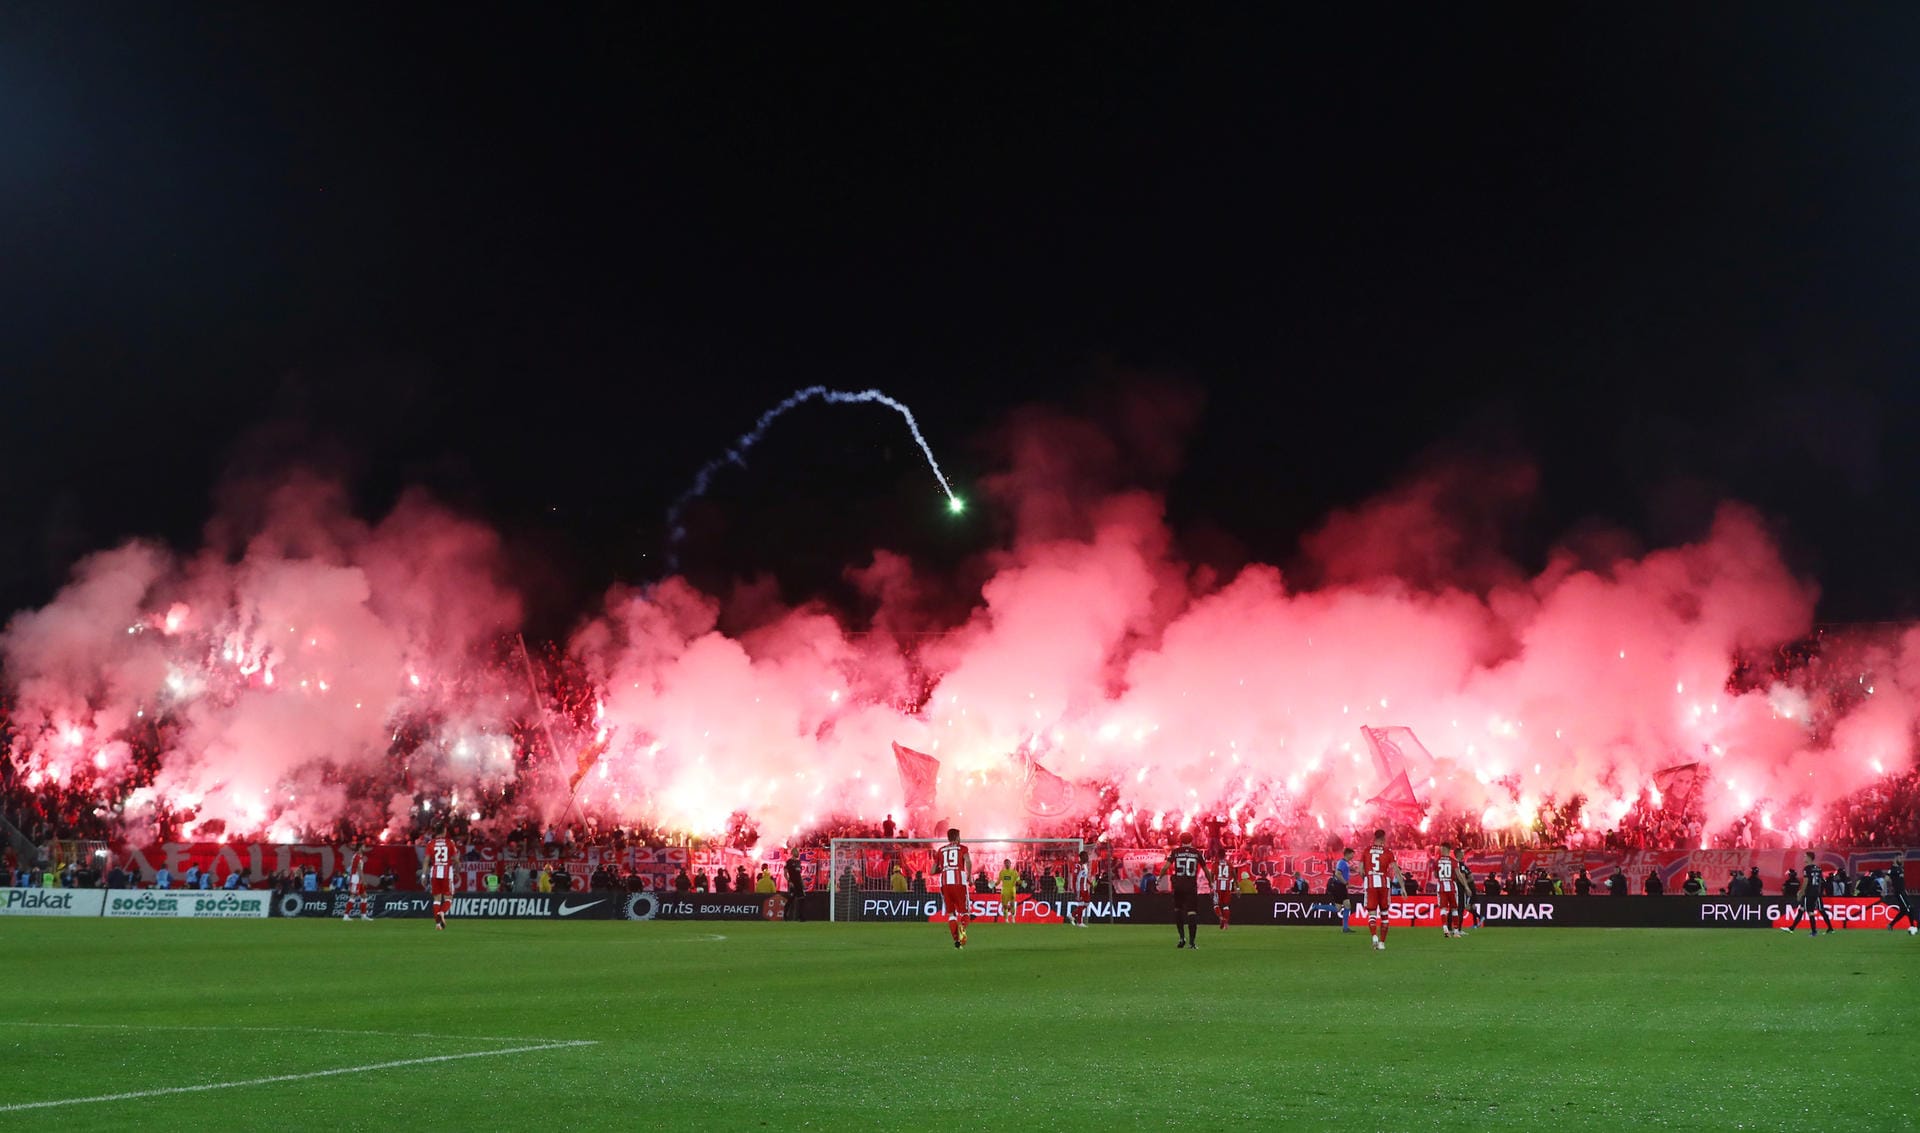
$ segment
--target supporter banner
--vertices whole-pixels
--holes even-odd
[[[624,849],[593,847],[568,847],[564,853],[547,854],[540,850],[518,856],[482,846],[460,864],[463,888],[479,890],[489,870],[501,877],[501,890],[513,890],[518,872],[525,870],[529,891],[543,870],[550,875],[563,870],[571,877],[572,890],[585,891],[592,887],[593,873],[603,868],[615,869],[624,878],[639,878],[653,891],[670,890],[681,869],[686,869],[691,882],[703,874],[712,886],[717,874],[724,872],[732,885],[737,885],[740,870],[744,867],[750,888],[744,891],[733,887],[729,894],[713,890],[714,896],[755,896],[751,886],[756,881],[763,863],[747,853],[731,850],[694,850],[684,847],[631,847]],[[776,851],[764,860],[778,885],[784,885],[784,853]],[[804,865],[805,876],[815,872],[811,865]]]
[[[213,874],[221,886],[229,874],[238,872],[249,885],[277,873],[297,873],[310,868],[324,881],[345,870],[350,854],[345,846],[266,843],[167,843],[145,847],[114,842],[110,847],[111,863],[136,875],[144,883],[154,882],[158,868],[169,869],[173,883],[180,884],[191,865]],[[398,885],[416,885],[420,865],[419,850],[411,844],[375,845],[368,848],[370,874],[392,873]]]
[[[209,918],[231,919],[264,917],[268,915],[273,894],[263,891],[187,891],[105,890],[105,915],[109,917]]]
[[[0,915],[59,916],[101,916],[107,891],[93,889],[0,888]]]

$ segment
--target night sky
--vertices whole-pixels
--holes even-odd
[[[832,16],[621,5],[484,8],[26,3],[0,13],[0,605],[44,603],[78,555],[141,534],[192,547],[229,486],[300,462],[346,475],[370,514],[414,483],[503,529],[538,632],[561,632],[607,583],[659,575],[667,504],[760,411],[800,385],[878,386],[911,404],[961,492],[1000,466],[996,437],[1022,405],[1104,417],[1123,388],[1197,410],[1177,466],[1123,460],[1116,479],[1162,489],[1188,555],[1287,562],[1316,522],[1440,461],[1535,461],[1540,495],[1503,527],[1503,549],[1528,565],[1568,532],[1616,526],[1654,544],[1697,535],[1718,499],[1750,500],[1776,523],[1794,564],[1821,580],[1823,619],[1914,616],[1920,407],[1920,8],[1399,9],[1333,22],[1280,13],[990,9]],[[812,408],[780,423],[749,470],[729,472],[693,518],[686,566],[703,586],[773,574],[793,598],[822,589],[880,545],[951,567],[1005,536],[990,507],[955,522],[897,417],[877,408]]]

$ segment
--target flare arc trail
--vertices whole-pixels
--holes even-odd
[[[832,404],[877,403],[895,411],[905,420],[911,435],[948,500],[949,511],[958,514],[964,510],[965,503],[952,489],[910,408],[904,403],[877,389],[854,391],[838,390],[823,386],[811,386],[797,391],[761,414],[752,428],[737,438],[724,453],[701,466],[687,490],[674,500],[667,513],[669,535],[666,559],[669,571],[678,570],[680,547],[686,534],[683,518],[685,508],[708,490],[716,473],[729,464],[745,468],[747,455],[774,422],[789,411],[808,402],[817,400]]]

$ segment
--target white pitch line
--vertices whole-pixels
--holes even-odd
[[[179,1025],[125,1023],[108,1024],[94,1023],[7,1021],[0,1019],[0,1027],[31,1027],[77,1029],[130,1030],[178,1032],[243,1033],[294,1033],[460,1041],[524,1043],[563,1042],[568,1041],[527,1036],[489,1036],[396,1032],[291,1026]]]
[[[597,1045],[592,1040],[572,1040],[495,1050],[424,1057],[303,1073],[263,1077],[237,1081],[137,1091],[114,1094],[0,1105],[0,1113],[82,1104],[121,1101],[269,1084],[299,1081],[349,1074],[475,1058]]]

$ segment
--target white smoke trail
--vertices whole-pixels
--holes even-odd
[[[682,518],[685,507],[707,492],[715,473],[728,463],[745,467],[745,455],[758,442],[773,422],[790,410],[811,400],[820,400],[832,404],[878,403],[894,410],[902,416],[955,513],[964,509],[964,503],[954,492],[925,438],[911,409],[903,403],[879,390],[843,391],[821,386],[812,386],[797,391],[762,414],[751,429],[739,437],[722,455],[711,460],[698,471],[691,486],[670,506],[667,517],[669,530],[667,561],[669,570],[677,570],[679,548],[686,534]]]

